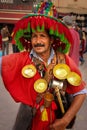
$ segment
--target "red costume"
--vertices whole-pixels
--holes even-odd
[[[34,64],[29,56],[29,53],[27,52],[22,52],[20,53],[8,55],[2,58],[2,75],[3,81],[7,90],[8,90],[11,95],[16,102],[21,102],[23,103],[31,106],[34,107],[36,102],[37,92],[35,92],[34,87],[34,82],[41,77],[40,76],[38,72],[38,70],[36,74],[33,78],[26,78],[22,76],[21,71],[24,66],[30,64]],[[41,103],[37,111],[37,113],[34,118],[33,121],[33,125],[32,130],[38,130],[38,129],[42,130],[43,126],[44,128],[44,129],[48,130],[50,129],[46,127],[48,126],[50,122],[49,119],[50,119],[49,115],[50,109],[46,109],[46,111],[48,114],[48,120],[44,122],[41,120],[39,115],[41,114],[40,109],[39,110],[40,106],[44,103],[41,102]],[[66,61],[66,64],[70,66],[71,71],[73,71],[77,73],[81,76],[81,74],[77,67],[76,66],[70,58],[66,55],[65,57]],[[66,91],[72,94],[79,91],[83,89],[85,84],[84,84],[83,80],[81,84],[82,85],[76,87],[71,85],[67,87]],[[57,109],[55,103],[51,103],[54,105],[51,105],[52,113],[52,121],[55,119],[55,115],[53,110]],[[38,125],[36,124],[39,123]],[[41,122],[43,123],[40,123]]]

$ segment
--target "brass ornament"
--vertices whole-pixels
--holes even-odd
[[[64,64],[57,64],[53,69],[53,73],[55,77],[61,80],[66,79],[68,74],[70,73],[70,69],[68,65]]]
[[[22,68],[22,72],[21,72],[24,77],[26,78],[30,78],[34,77],[36,73],[36,69],[34,65],[30,64],[28,65],[27,65]]]
[[[46,91],[47,87],[47,85],[48,85],[46,80],[41,78],[37,80],[36,80],[34,84],[34,90],[39,93],[42,93]]]
[[[79,86],[80,85],[82,80],[80,76],[75,72],[70,72],[67,77],[67,81],[72,85],[75,86]]]
[[[44,105],[46,108],[51,106],[51,104],[54,99],[54,97],[52,93],[48,92],[47,91],[44,95]]]

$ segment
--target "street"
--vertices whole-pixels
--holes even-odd
[[[2,78],[0,76],[0,130],[12,130],[12,127],[14,123],[18,109],[20,104],[19,103],[15,103],[13,99],[11,97],[8,92],[5,88],[3,84]],[[75,125],[73,129],[74,130],[87,130],[87,96],[86,99],[77,115],[77,117]],[[82,73],[83,77],[83,78],[87,84],[87,53],[84,54],[85,63],[82,65],[80,65],[80,69]],[[87,89],[87,86],[86,87]]]

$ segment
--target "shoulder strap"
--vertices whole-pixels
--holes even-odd
[[[65,55],[59,52],[56,54],[57,63],[65,63]]]

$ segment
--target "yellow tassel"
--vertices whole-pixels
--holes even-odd
[[[46,108],[42,111],[41,116],[41,120],[44,121],[48,121],[48,116]]]

